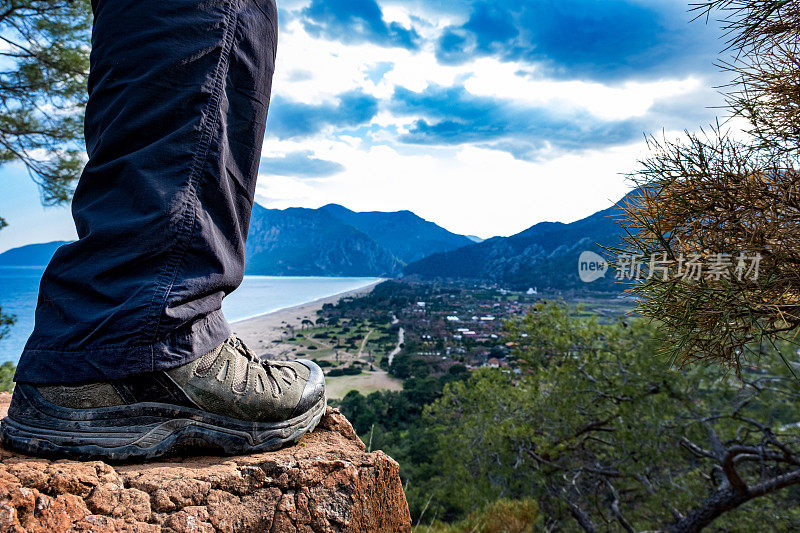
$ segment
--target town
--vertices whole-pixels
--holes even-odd
[[[506,325],[509,319],[526,314],[535,303],[558,298],[556,294],[543,295],[535,287],[524,291],[511,291],[503,288],[454,283],[389,280],[380,284],[364,296],[343,298],[336,304],[325,304],[314,317],[304,317],[299,328],[289,324],[283,325],[283,339],[274,341],[273,353],[278,350],[287,357],[304,357],[314,360],[326,371],[329,398],[341,398],[352,389],[366,394],[378,390],[401,390],[403,380],[412,377],[442,376],[448,373],[484,367],[509,367],[516,370],[514,362],[514,342],[509,337]],[[618,298],[588,299],[569,303],[582,303],[584,312],[594,313],[608,320],[615,320],[629,312],[633,306],[631,301]]]

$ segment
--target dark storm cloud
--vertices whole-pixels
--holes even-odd
[[[312,0],[309,6],[300,11],[304,26],[310,34],[348,43],[358,43],[369,42],[377,45],[391,47],[400,47],[413,50],[419,47],[420,36],[413,28],[408,29],[395,22],[388,23],[384,20],[381,8],[375,0]]]
[[[345,170],[344,166],[336,162],[313,157],[313,152],[307,150],[301,151],[291,152],[279,157],[263,157],[260,162],[259,173],[265,174],[306,178],[320,178],[330,176]]]
[[[368,122],[375,116],[378,110],[378,100],[374,97],[357,90],[339,94],[336,103],[307,104],[293,101],[278,95],[274,97],[271,103],[267,124],[267,134],[283,139],[310,136],[319,132],[328,125],[340,128],[355,127]]]

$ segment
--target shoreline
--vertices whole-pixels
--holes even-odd
[[[288,326],[302,328],[302,320],[306,319],[314,321],[317,316],[316,311],[320,309],[327,303],[336,304],[341,298],[362,296],[372,291],[375,286],[390,278],[382,278],[365,286],[318,299],[298,305],[282,308],[251,317],[235,321],[231,325],[234,334],[240,337],[245,344],[259,355],[268,354],[273,357],[288,356],[288,345],[284,345],[279,342],[282,338],[282,329]]]

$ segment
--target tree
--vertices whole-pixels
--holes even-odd
[[[21,162],[40,189],[42,202],[47,205],[67,202],[72,197],[73,187],[84,165],[83,146],[83,116],[87,95],[86,87],[89,67],[90,34],[92,18],[90,0],[7,0],[0,8],[0,56],[3,60],[0,70],[0,166],[13,161]],[[14,320],[0,314],[0,335]],[[0,216],[0,230],[8,224]]]
[[[400,379],[406,379],[411,376],[412,364],[412,360],[411,356],[404,352],[400,352],[399,354],[395,355],[389,368],[388,372],[393,376]]]
[[[603,325],[594,317],[575,317],[564,304],[541,305],[510,327],[520,347],[516,353],[522,372],[518,375],[498,368],[475,371],[467,382],[448,384],[441,398],[426,411],[425,420],[437,437],[433,462],[441,467],[424,487],[431,499],[430,512],[453,520],[499,498],[537,500],[550,529],[618,530],[633,531],[660,529],[684,532],[697,531],[711,523],[723,529],[751,530],[766,522],[779,530],[800,528],[800,511],[790,502],[798,497],[800,482],[800,386],[779,361],[759,371],[742,371],[743,383],[718,368],[697,367],[686,371],[671,369],[652,355],[663,339],[656,329],[641,319]]]
[[[726,89],[728,111],[733,121],[678,141],[651,141],[653,154],[633,178],[641,190],[623,206],[627,216],[621,223],[628,233],[623,246],[615,252],[650,258],[654,256],[669,263],[666,277],[660,272],[630,289],[641,298],[640,313],[657,320],[668,334],[671,355],[682,360],[711,360],[736,365],[755,348],[756,353],[800,326],[800,134],[800,66],[797,61],[800,35],[800,5],[782,0],[712,0],[697,6],[702,16],[721,12],[732,59],[721,64],[734,80]],[[685,280],[685,261],[693,258],[723,262],[722,275],[705,275],[699,280]],[[748,257],[760,267],[751,275],[742,275],[740,257]],[[733,129],[738,123],[745,123],[744,132]]]
[[[0,10],[0,39],[3,43],[2,52],[4,69],[0,70],[0,164],[15,161],[23,162],[31,177],[39,184],[44,204],[67,202],[71,196],[73,184],[83,168],[83,114],[86,101],[91,23],[90,0],[8,0]]]

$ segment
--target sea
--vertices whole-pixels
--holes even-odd
[[[242,285],[223,301],[223,311],[229,323],[269,313],[367,286],[382,279],[370,277],[307,277],[245,276]],[[44,267],[0,267],[0,308],[3,314],[15,315],[16,321],[7,335],[0,339],[0,364],[8,360],[16,364],[27,339],[34,327],[34,319],[39,283]]]

